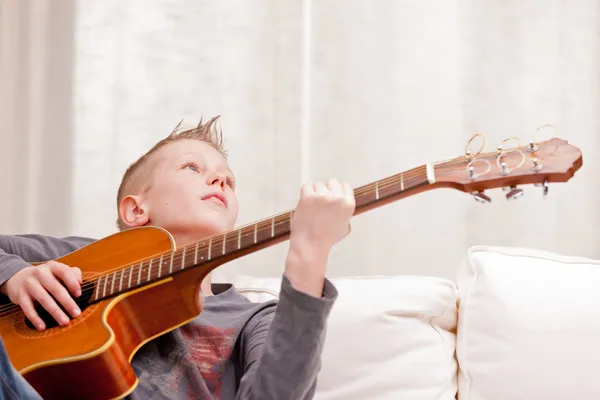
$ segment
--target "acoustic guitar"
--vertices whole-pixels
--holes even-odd
[[[5,303],[0,306],[0,333],[13,365],[45,399],[73,399],[102,400],[123,398],[134,390],[138,382],[130,363],[137,350],[145,343],[191,321],[203,311],[203,297],[200,291],[200,283],[206,275],[222,264],[289,238],[293,210],[178,248],[169,232],[155,227],[144,227],[123,231],[95,242],[56,260],[68,265],[80,267],[83,272],[82,297],[75,299],[83,313],[64,327],[59,326],[49,314],[38,305],[38,312],[48,327],[43,333],[36,330],[16,304]],[[356,207],[355,215],[406,197],[437,188],[451,188],[471,194],[480,202],[491,202],[484,190],[507,187],[507,199],[519,197],[523,192],[519,185],[541,185],[546,194],[550,182],[568,182],[582,165],[582,153],[559,137],[508,149],[499,146],[495,151],[486,153],[466,151],[464,155],[445,161],[426,164],[355,189]]]

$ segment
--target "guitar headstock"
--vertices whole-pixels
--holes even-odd
[[[491,202],[490,198],[484,193],[485,189],[508,188],[507,199],[514,199],[521,196],[524,191],[517,186],[526,185],[543,186],[544,195],[548,194],[548,184],[552,182],[568,182],[582,165],[582,154],[579,149],[571,145],[565,140],[556,137],[545,141],[535,142],[531,141],[526,145],[504,149],[503,145],[510,140],[519,138],[510,138],[502,142],[494,152],[481,153],[486,139],[477,153],[473,155],[470,150],[465,150],[465,155],[452,160],[434,164],[435,170],[436,183],[454,188],[474,195],[475,199],[481,202]],[[483,136],[479,134],[472,137],[467,146],[478,136]]]

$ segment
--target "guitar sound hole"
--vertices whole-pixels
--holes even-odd
[[[60,326],[59,324],[49,312],[38,303],[36,301],[35,305],[35,309],[37,313],[44,322],[47,329]],[[93,293],[93,286],[90,288],[84,288],[80,297],[74,299],[76,303],[82,312],[90,305],[89,301]],[[73,318],[69,312],[51,295],[51,296],[55,301],[60,308],[67,316],[71,321]],[[31,322],[26,316],[25,318],[25,323],[27,327],[37,330]]]

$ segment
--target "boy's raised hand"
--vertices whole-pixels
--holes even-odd
[[[347,236],[350,231],[350,220],[355,210],[355,200],[353,188],[347,183],[341,183],[334,179],[330,179],[325,183],[306,184],[302,186],[300,198],[292,219],[290,239],[290,248],[286,262],[285,274],[295,289],[317,297],[321,297],[327,265],[328,256],[333,246]]]
[[[1,291],[6,294],[12,302],[19,305],[28,319],[41,331],[45,329],[45,325],[35,310],[34,301],[39,302],[56,320],[61,325],[67,325],[70,319],[60,308],[52,296],[70,313],[72,317],[77,317],[80,313],[78,306],[63,285],[61,281],[76,298],[81,295],[82,274],[80,268],[73,268],[55,261],[51,261],[40,265],[27,267],[19,271],[2,286]]]

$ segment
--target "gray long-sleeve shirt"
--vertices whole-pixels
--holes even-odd
[[[325,281],[323,297],[316,298],[295,290],[283,275],[279,300],[258,304],[249,301],[228,284],[214,284],[212,288],[214,295],[206,297],[204,311],[193,321],[142,346],[134,356],[132,364],[140,383],[129,398],[133,400],[152,399],[241,399],[279,400],[311,399],[314,395],[326,328],[326,321],[338,293],[329,280]],[[92,239],[72,237],[62,239],[38,235],[0,236],[0,285],[29,264],[58,258],[92,242]]]

